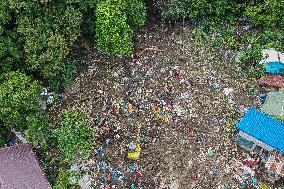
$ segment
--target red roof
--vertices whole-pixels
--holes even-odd
[[[284,88],[284,77],[283,77],[279,75],[269,75],[265,77],[260,80],[260,84],[263,85],[267,85],[279,88]]]
[[[11,147],[5,148],[0,149],[0,189],[52,189],[48,182],[45,176],[40,167],[36,157],[32,150],[31,145],[27,144],[17,145]]]

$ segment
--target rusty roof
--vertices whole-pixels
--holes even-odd
[[[52,189],[48,182],[46,178],[39,165],[39,164],[30,144],[24,144],[20,145],[17,145],[10,147],[0,149],[0,189]]]
[[[280,88],[284,88],[284,77],[280,76],[281,75],[277,75],[271,74],[273,75],[268,75],[260,80],[260,84],[262,85],[266,85],[275,87]]]

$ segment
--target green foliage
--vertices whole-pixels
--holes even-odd
[[[10,127],[15,127],[20,129],[24,127],[26,122],[26,118],[27,116],[40,111],[40,104],[39,106],[40,98],[41,88],[40,84],[36,81],[34,81],[29,77],[22,73],[18,72],[8,72],[10,73],[3,74],[0,79],[0,119],[6,126]]]
[[[3,128],[0,128],[0,148],[5,147],[6,144],[4,136]]]
[[[209,42],[210,38],[210,37],[205,31],[204,33],[204,28],[202,27],[197,27],[193,29],[192,32],[193,35],[195,39],[195,43],[198,45],[207,44]]]
[[[5,146],[5,142],[3,138],[1,136],[0,139],[0,146],[1,148]]]
[[[244,35],[241,40],[244,44],[248,44],[248,48],[246,48],[245,52],[241,58],[241,61],[245,63],[246,65],[253,66],[257,65],[262,58],[262,52],[261,54],[262,49],[271,48],[278,48],[276,49],[282,52],[284,50],[283,41],[284,33],[276,32],[270,29],[267,29],[262,32],[253,32],[250,34]]]
[[[133,32],[127,22],[127,14],[123,11],[126,6],[126,2],[123,0],[106,0],[106,1],[98,3],[96,11],[96,18],[97,16],[96,25],[97,23],[96,30],[96,37],[97,45],[104,51],[108,53],[112,53],[121,55],[124,54],[129,54],[133,51],[132,36]]]
[[[144,25],[146,18],[146,9],[144,4],[142,0],[127,0],[126,11],[127,16],[129,25],[133,28],[136,28],[141,27]]]
[[[78,188],[76,187],[77,185],[71,180],[78,180],[79,176],[79,173],[74,171],[66,170],[62,168],[60,168],[59,175],[55,185],[54,185],[53,189],[74,189]]]
[[[172,1],[167,1],[165,5],[162,9],[162,17],[166,19],[177,20],[181,19],[182,18],[188,18],[190,10],[191,1],[189,0],[170,0]]]
[[[227,20],[228,20],[232,19],[231,14],[237,12],[236,5],[235,1],[231,0],[214,0],[216,1],[208,0],[170,0],[166,1],[165,5],[162,9],[162,16],[166,19],[179,20],[183,18],[188,19],[192,21],[198,21],[203,20],[210,17],[211,19],[214,18],[218,19],[221,18]]]
[[[77,111],[71,110],[63,110],[61,114],[62,116],[62,121],[58,128],[54,132],[57,139],[59,148],[62,152],[64,157],[64,161],[69,165],[73,163],[78,159],[84,159],[88,157],[91,152],[93,148],[94,137],[94,133],[92,129],[88,127],[88,123],[87,119],[83,113]]]
[[[51,132],[51,124],[47,118],[43,115],[40,113],[35,113],[37,114],[27,116],[26,120],[27,120],[28,129],[26,131],[27,138],[31,144],[32,143],[34,145],[41,145],[39,146],[43,149],[47,149],[50,136]]]
[[[134,29],[143,26],[146,18],[146,9],[142,0],[107,0],[103,1],[93,0],[69,0],[55,1],[43,0],[37,1],[15,0],[2,1],[0,7],[0,73],[19,70],[36,78],[40,78],[45,84],[55,90],[59,90],[64,86],[70,84],[74,78],[75,70],[76,66],[72,60],[73,55],[81,52],[72,52],[78,39],[82,34],[87,35],[89,39],[94,39],[95,33],[98,45],[104,51],[108,53],[121,54],[128,54],[132,52],[133,48],[132,38],[133,34],[131,27]]]
[[[265,0],[264,2],[258,3],[252,3],[246,8],[245,13],[246,16],[253,19],[253,23],[256,25],[263,25],[267,27],[282,27],[283,30],[284,28],[284,10],[283,12],[284,6],[284,0]]]
[[[82,20],[82,15],[80,11],[71,6],[67,6],[63,4],[56,4],[56,5],[48,7],[44,9],[36,9],[34,14],[30,14],[29,9],[27,12],[23,12],[18,19],[18,27],[17,31],[21,34],[25,42],[24,47],[26,59],[30,70],[39,72],[42,77],[50,83],[51,83],[52,87],[56,89],[70,80],[74,72],[74,66],[72,61],[67,61],[70,50],[80,33],[80,27]],[[68,71],[66,71],[66,67],[68,67]]]

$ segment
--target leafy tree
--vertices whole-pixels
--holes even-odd
[[[15,30],[15,27],[12,22],[11,10],[9,9],[8,2],[6,1],[2,1],[0,7],[0,72],[2,73],[4,72],[11,71],[13,67],[16,67],[14,65],[20,62],[22,58],[22,43],[20,39]]]
[[[64,162],[70,165],[78,159],[86,159],[91,152],[93,148],[94,137],[94,133],[92,129],[88,127],[88,123],[87,119],[83,113],[77,111],[71,110],[63,110],[61,114],[62,117],[62,121],[58,128],[54,132],[55,136],[57,139],[59,148],[63,154],[64,158]]]
[[[40,111],[40,94],[42,89],[38,81],[33,81],[32,78],[22,73],[17,71],[18,72],[10,72],[3,74],[0,78],[0,120],[7,126],[11,128],[13,127],[17,128],[22,129],[26,126],[26,120],[27,116],[35,113]]]
[[[74,44],[80,34],[80,27],[82,20],[82,15],[80,11],[72,6],[68,6],[65,4],[55,4],[50,6],[46,5],[39,6],[41,8],[28,9],[22,12],[17,20],[18,26],[17,30],[21,35],[24,40],[24,49],[27,62],[30,70],[39,72],[42,77],[51,84],[53,88],[57,89],[71,79],[75,68],[73,63],[67,60],[70,52],[70,49]],[[33,14],[29,13],[33,10]]]
[[[126,0],[107,0],[97,4],[96,13],[97,20],[96,21],[97,26],[96,27],[96,37],[97,45],[104,51],[109,53],[120,54],[120,55],[125,54],[129,54],[133,51],[132,36],[133,32],[127,22],[127,15],[124,11],[126,4]]]

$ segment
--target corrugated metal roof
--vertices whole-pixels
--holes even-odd
[[[33,153],[31,145],[27,144],[19,145],[0,149],[0,188],[3,189],[52,189],[45,177],[44,173],[42,172],[34,153]]]
[[[241,120],[236,126],[236,128],[250,135],[259,140],[280,151],[284,153],[284,123],[279,121],[280,120],[275,119],[268,115],[263,113],[256,109],[252,108],[250,108],[243,118]]]

